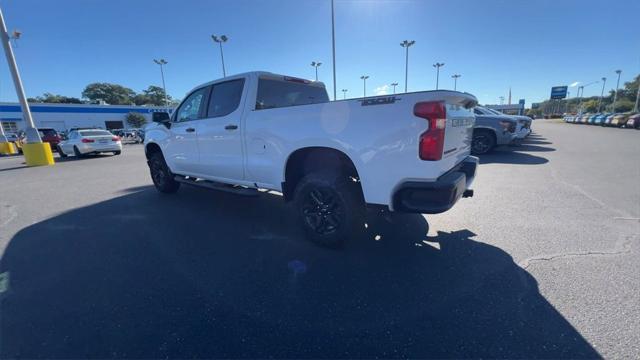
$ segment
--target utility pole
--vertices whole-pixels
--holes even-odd
[[[23,151],[27,165],[31,166],[46,165],[53,165],[54,161],[49,143],[43,143],[34,123],[24,90],[14,54],[10,42],[10,37],[8,33],[1,8],[0,9],[0,33],[7,61],[13,80],[17,95],[21,104],[22,112],[26,125],[26,144],[23,145]]]
[[[331,0],[331,13],[332,35],[332,54],[333,76],[333,86],[334,102],[336,99],[336,91],[337,93],[336,84],[336,69],[335,48],[335,27],[334,6],[334,0]]]
[[[318,67],[323,63],[319,62],[312,61],[311,66],[313,66],[315,69],[315,80],[317,83],[318,79]]]
[[[620,76],[622,71],[621,70],[617,70],[614,72],[618,75],[616,89],[614,94],[613,107],[612,112],[615,113],[615,108],[617,99],[617,95],[619,88]]]
[[[451,76],[454,80],[454,91],[457,91],[457,79],[461,77],[461,75],[459,74],[455,74]]]
[[[413,41],[404,40],[400,45],[405,48],[406,52],[405,61],[405,93],[409,92],[408,91],[408,61],[409,47],[415,44],[415,41],[411,40]]]
[[[167,64],[168,62],[164,59],[160,59],[158,60],[154,59],[154,62],[160,66],[162,82],[163,90],[164,94],[165,106],[168,106],[168,98],[166,90],[164,75],[163,70],[163,66]]]
[[[363,80],[363,97],[366,97],[366,81],[369,77],[370,76],[364,75],[359,78]]]
[[[343,99],[346,99],[346,94],[348,90],[349,89],[343,89],[341,90],[343,93]]]
[[[396,94],[396,87],[398,84],[399,83],[395,82],[390,84],[393,88],[393,94]]]
[[[225,35],[220,35],[222,36],[218,37],[215,35],[211,35],[213,41],[219,44],[220,50],[222,67],[223,71],[223,77],[226,77],[226,72],[224,60],[222,43],[227,42],[229,38]]]
[[[599,98],[598,107],[598,114],[601,110],[601,103],[602,105],[604,91],[607,78],[606,77],[602,77],[601,79],[603,82],[600,99]]]
[[[434,66],[437,70],[436,85],[436,90],[438,90],[439,86],[439,71],[440,67],[444,66],[446,64],[442,63],[435,63],[437,64],[433,64],[433,68]]]

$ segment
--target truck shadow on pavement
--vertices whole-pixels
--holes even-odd
[[[540,156],[531,154],[528,152],[539,152],[543,153],[556,151],[556,149],[551,147],[540,145],[551,145],[552,143],[539,135],[535,134],[532,134],[525,139],[521,145],[513,146],[502,146],[487,154],[479,156],[480,164],[488,164],[492,163],[505,164],[536,165],[546,164],[549,160],[547,158]]]
[[[123,196],[66,212],[23,229],[12,238],[0,263],[0,271],[10,273],[10,289],[1,296],[1,357],[98,358],[284,357],[289,358],[427,357],[556,358],[592,358],[600,356],[539,292],[535,278],[519,267],[505,251],[473,239],[475,233],[462,229],[427,238],[428,226],[422,215],[371,216],[366,233],[338,250],[322,249],[304,240],[287,206],[279,197],[265,194],[253,199],[183,187],[177,195],[160,195],[151,188],[135,188]]]

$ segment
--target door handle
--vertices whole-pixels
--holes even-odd
[[[226,125],[225,128],[227,130],[234,130],[238,129],[238,126],[237,125],[229,124],[231,125]]]
[[[191,132],[195,132],[195,128],[188,128],[186,129],[185,130],[185,131],[191,133]]]

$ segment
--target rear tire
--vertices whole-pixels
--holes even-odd
[[[174,180],[174,176],[168,167],[161,152],[156,152],[151,155],[148,161],[151,177],[157,190],[162,193],[174,193],[180,188],[180,183]]]
[[[490,152],[494,148],[496,144],[496,140],[493,134],[488,131],[482,130],[474,131],[473,135],[471,149],[471,153],[474,155],[482,155]]]
[[[308,239],[319,245],[327,247],[338,247],[344,243],[346,239],[364,229],[365,211],[365,206],[361,191],[358,184],[342,173],[313,172],[304,176],[296,186],[294,194],[294,204],[299,220],[307,235]]]

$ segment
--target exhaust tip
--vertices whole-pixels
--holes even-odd
[[[470,189],[468,189],[464,191],[462,197],[465,198],[473,197],[474,193],[474,190]]]

